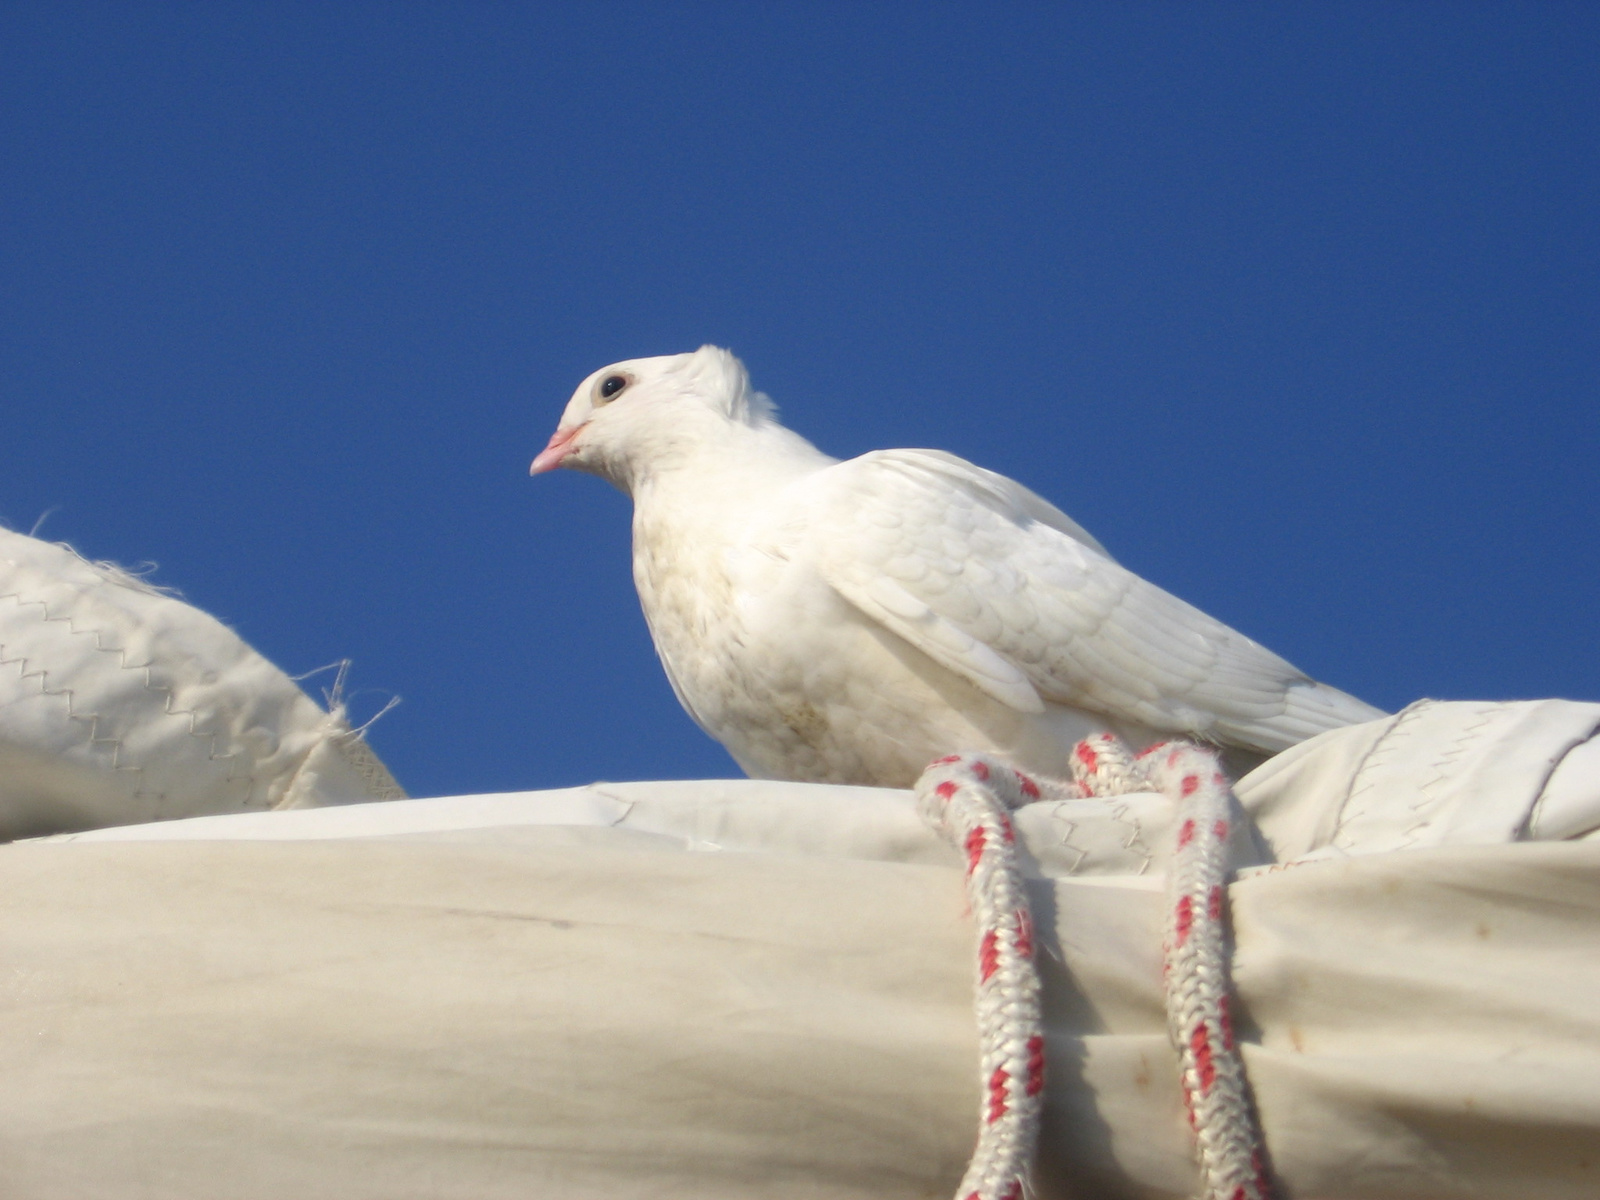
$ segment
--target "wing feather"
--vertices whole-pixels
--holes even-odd
[[[1044,706],[1028,677],[1019,667],[952,621],[943,618],[925,601],[889,577],[868,578],[841,578],[832,585],[851,603],[939,663],[968,680],[994,698],[1022,712],[1043,712]]]
[[[825,578],[844,599],[946,668],[1021,712],[1041,712],[1043,700],[1137,721],[1161,730],[1211,737],[1264,750],[1280,749],[1318,729],[1374,716],[1379,711],[1311,680],[1280,657],[1117,564],[1081,527],[1021,485],[940,451],[880,451],[829,467],[813,478],[821,519],[810,526],[819,538],[814,553]]]

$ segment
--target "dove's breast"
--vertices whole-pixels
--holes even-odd
[[[689,522],[654,516],[641,507],[634,529],[634,575],[641,603],[656,649],[679,700],[702,728],[725,745],[741,767],[758,778],[858,780],[870,771],[844,732],[855,726],[870,703],[855,680],[856,665],[873,650],[865,623],[796,554],[795,538],[754,535],[748,527],[732,531],[716,521]]]

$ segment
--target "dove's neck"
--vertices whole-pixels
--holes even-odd
[[[637,472],[630,483],[634,507],[633,527],[636,568],[645,567],[652,575],[702,571],[719,561],[724,549],[741,543],[770,515],[780,490],[837,462],[774,421],[756,424],[727,423],[711,434],[676,444],[671,452],[653,456],[648,470]]]
[[[709,429],[689,430],[690,436],[664,437],[641,462],[635,462],[627,488],[637,508],[655,508],[662,505],[685,509],[728,505],[747,506],[791,480],[806,476],[837,462],[798,435],[771,420],[753,423],[719,421]]]

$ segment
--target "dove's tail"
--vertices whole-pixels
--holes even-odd
[[[1241,722],[1231,728],[1225,723],[1219,723],[1218,730],[1225,742],[1272,755],[1326,731],[1379,719],[1390,714],[1338,689],[1309,680],[1291,683],[1286,690],[1283,712],[1274,717]]]

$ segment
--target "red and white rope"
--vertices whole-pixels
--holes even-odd
[[[1022,1200],[1037,1144],[1044,1089],[1044,1047],[1039,978],[1033,963],[1034,940],[1031,912],[1017,860],[1015,830],[1008,811],[1042,796],[1032,778],[976,755],[954,755],[931,764],[916,784],[918,807],[925,820],[965,855],[968,901],[979,932],[976,1001],[983,1092],[978,1143],[956,1196],[961,1200]]]
[[[1230,983],[1226,921],[1227,845],[1236,804],[1215,752],[1189,743],[1171,743],[1146,749],[1139,760],[1149,785],[1176,800],[1178,828],[1168,875],[1168,921],[1163,952],[1168,1027],[1180,1057],[1183,1088],[1196,1143],[1207,1200],[1267,1200],[1271,1192],[1263,1168],[1262,1144],[1242,1059],[1234,1038],[1230,1009]]]
[[[1109,796],[1144,790],[1161,791],[1175,802],[1177,833],[1169,870],[1164,972],[1169,1029],[1179,1055],[1184,1094],[1195,1136],[1206,1200],[1268,1200],[1270,1193],[1262,1166],[1261,1142],[1230,1017],[1225,915],[1226,851],[1234,808],[1230,786],[1213,751],[1185,743],[1159,743],[1136,758],[1112,734],[1080,742],[1073,753],[1074,783],[1039,782],[983,755],[953,755],[931,764],[915,786],[920,813],[966,856],[968,900],[979,931],[976,1003],[983,1089],[978,1143],[956,1200],[1022,1200],[1037,1146],[1043,1099],[1044,1039],[1031,914],[1023,886],[1010,810],[1042,798]]]

